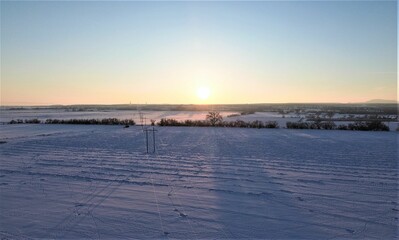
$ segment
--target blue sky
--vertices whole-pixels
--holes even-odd
[[[96,2],[1,2],[1,96],[1,104],[49,104],[150,102],[155,103],[248,103],[271,102],[355,102],[378,98],[396,99],[397,1],[342,2],[338,1],[232,2]],[[194,92],[201,87],[209,88],[211,94],[208,100],[199,99]]]

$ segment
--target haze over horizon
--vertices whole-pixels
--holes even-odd
[[[1,1],[1,105],[110,104],[146,103],[157,104],[219,104],[274,103],[357,103],[376,99],[397,100],[397,1],[369,2],[356,1],[346,2],[322,1],[312,2],[104,2],[17,2]]]

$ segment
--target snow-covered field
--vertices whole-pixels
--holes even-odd
[[[265,239],[398,239],[398,151],[397,132],[369,132],[265,129],[157,127],[157,153],[145,155],[145,141],[140,127],[101,126],[47,125],[0,125],[1,140],[0,149],[0,233],[1,239],[58,238],[77,239],[124,239],[128,238],[149,239],[217,239],[221,238],[230,239],[260,238]]]
[[[79,111],[73,112],[60,109],[42,109],[6,110],[2,109],[0,113],[0,123],[7,123],[12,120],[23,119],[34,119],[36,118],[44,122],[47,119],[99,119],[108,118],[129,119],[133,119],[137,124],[141,124],[140,115],[138,111],[130,110],[89,111]],[[240,113],[222,111],[221,114],[225,121],[233,121],[240,120],[248,122],[257,120],[265,122],[268,121],[276,121],[281,128],[285,128],[287,122],[291,122],[306,121],[306,114],[299,114],[291,113],[282,115],[282,114],[275,112],[256,112],[252,114],[229,117],[227,116]],[[205,120],[208,113],[207,111],[141,111],[142,115],[145,119],[143,124],[150,124],[150,120],[160,121],[163,118],[172,118],[180,121],[189,120]],[[395,131],[399,126],[399,123],[397,122],[385,122],[391,131]],[[334,121],[334,118],[332,118],[336,125],[346,124],[346,125],[353,122],[340,121]],[[335,117],[347,117],[347,114],[336,114]],[[365,115],[356,115],[360,117]]]
[[[14,119],[14,120],[19,119],[25,120],[26,119],[32,119],[36,118],[43,121],[47,119],[100,119],[107,118],[130,119],[134,119],[136,123],[140,123],[140,116],[139,111],[129,110],[121,110],[99,111],[77,111],[75,112],[62,110],[48,109],[34,110],[27,109],[23,110],[2,110],[0,116],[0,123],[7,123]],[[205,111],[141,111],[146,120],[149,125],[151,118],[158,121],[162,118],[172,118],[178,120],[205,120],[207,112]],[[237,112],[221,112],[222,116],[224,117]]]

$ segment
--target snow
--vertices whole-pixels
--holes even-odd
[[[398,239],[398,145],[396,132],[368,132],[268,129],[165,127],[157,128],[157,153],[146,154],[143,133],[140,127],[63,125],[23,125],[0,125],[1,141],[7,141],[0,145],[0,238],[22,239],[31,238],[82,239],[121,239],[125,238],[152,239],[218,239],[269,238],[282,239],[374,239]]]

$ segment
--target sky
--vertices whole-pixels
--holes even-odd
[[[1,1],[1,105],[98,104],[150,103],[155,104],[222,104],[255,103],[330,102],[360,102],[372,99],[397,99],[397,1],[335,1],[179,2],[138,2],[122,1],[118,2],[98,1],[27,1],[13,2]],[[197,95],[205,89],[207,96]]]

